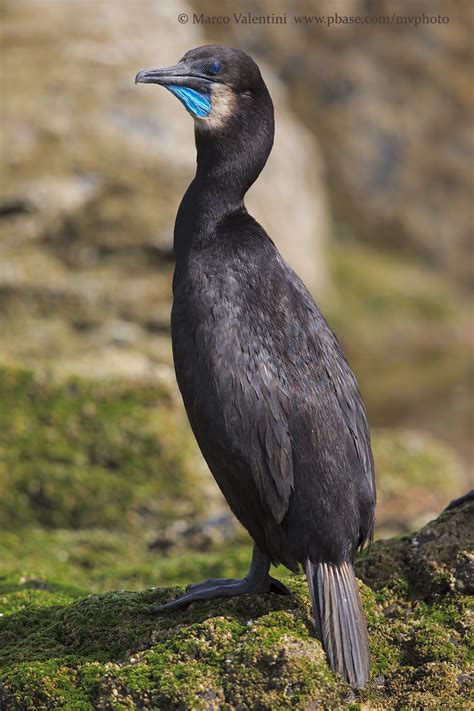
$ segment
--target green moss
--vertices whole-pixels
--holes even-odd
[[[197,478],[202,471],[196,448],[180,409],[174,407],[171,395],[162,387],[136,383],[129,386],[113,382],[91,382],[75,379],[57,383],[35,376],[29,371],[1,368],[0,373],[0,396],[2,400],[0,421],[0,528],[11,530],[30,525],[39,525],[50,528],[134,528],[159,519],[162,525],[183,514],[191,518],[203,509],[204,501],[198,494]]]
[[[47,711],[51,709],[64,709],[68,711],[93,711],[93,706],[89,693],[83,689],[80,680],[87,678],[90,690],[99,682],[100,677],[98,668],[95,669],[96,675],[95,679],[91,672],[84,674],[73,666],[55,660],[50,660],[43,662],[28,662],[18,664],[9,677],[11,682],[15,687],[15,693],[11,694],[10,699],[11,706],[23,709],[34,709],[40,711]]]

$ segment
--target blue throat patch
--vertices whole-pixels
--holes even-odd
[[[203,93],[187,87],[169,84],[165,87],[176,96],[183,104],[188,111],[195,117],[204,117],[208,116],[211,110],[211,96],[207,93]]]

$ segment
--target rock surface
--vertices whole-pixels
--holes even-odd
[[[470,502],[445,513],[414,535],[375,544],[358,564],[363,600],[368,619],[372,659],[371,681],[364,691],[354,692],[329,671],[322,649],[312,632],[309,601],[304,580],[298,576],[288,579],[293,594],[289,599],[268,595],[196,603],[183,612],[155,617],[150,612],[153,603],[170,598],[178,589],[151,589],[137,594],[126,591],[84,596],[79,590],[43,579],[14,576],[0,581],[0,697],[4,711],[19,709],[85,711],[96,709],[271,709],[446,708],[464,710],[469,704],[468,669],[469,645],[468,594],[472,580],[467,569],[474,505]]]

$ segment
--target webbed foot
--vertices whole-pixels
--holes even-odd
[[[159,613],[185,606],[195,601],[234,596],[244,594],[274,593],[281,595],[291,595],[290,591],[283,583],[269,575],[270,559],[254,546],[252,561],[248,575],[242,579],[236,579],[214,578],[200,583],[188,585],[185,593],[166,603],[153,607],[152,612]]]
[[[188,585],[185,593],[167,603],[153,607],[153,612],[159,613],[185,606],[197,600],[204,600],[225,597],[230,597],[243,594],[273,593],[281,595],[290,595],[289,589],[281,582],[270,576],[266,576],[266,578],[259,580],[252,580],[248,578],[238,579],[212,579],[196,584]]]

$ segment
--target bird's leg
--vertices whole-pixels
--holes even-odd
[[[185,593],[177,598],[167,603],[154,607],[153,611],[158,613],[187,605],[194,601],[239,595],[246,593],[264,593],[271,592],[284,595],[290,595],[288,588],[279,581],[269,575],[270,559],[254,544],[251,565],[246,577],[242,579],[210,579],[201,583],[187,586]]]

